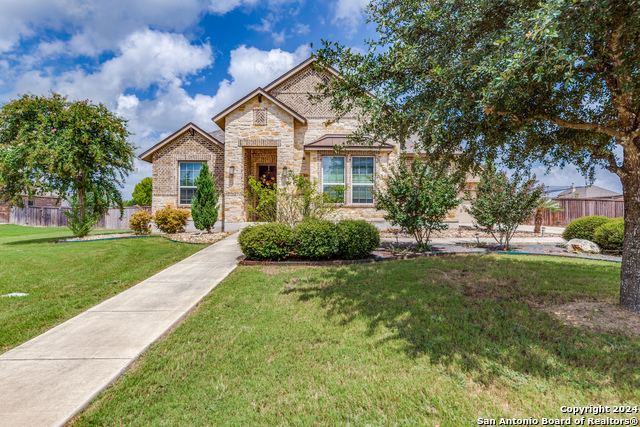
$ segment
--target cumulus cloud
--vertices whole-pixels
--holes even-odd
[[[332,23],[339,25],[344,25],[353,32],[355,31],[357,27],[363,20],[362,14],[363,10],[371,0],[338,0],[334,5],[335,14]]]
[[[66,52],[70,54],[95,55],[106,50],[111,50],[132,32],[149,26],[163,31],[182,31],[195,23],[206,8],[205,0],[184,0],[177,2],[170,0],[108,0],[3,0],[0,4],[0,52],[10,51],[23,39],[34,36],[40,30],[63,30],[72,34],[71,40],[63,43],[43,41],[42,54]]]

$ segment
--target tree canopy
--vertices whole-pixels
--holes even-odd
[[[152,202],[153,186],[153,181],[151,177],[144,177],[140,182],[135,185],[134,190],[132,194],[132,201],[133,205],[144,206],[151,206]]]
[[[327,42],[317,51],[318,67],[335,66],[344,77],[330,80],[321,87],[320,98],[329,97],[337,117],[355,109],[368,119],[359,130],[357,139],[369,135],[374,143],[391,139],[402,143],[415,136],[432,158],[455,159],[460,168],[477,169],[480,164],[499,158],[508,167],[525,169],[538,160],[550,167],[574,164],[592,177],[595,166],[601,165],[621,177],[625,196],[625,246],[622,269],[621,302],[624,307],[640,312],[640,239],[640,174],[640,0],[421,0],[374,0],[367,8],[371,21],[376,23],[379,37],[370,41],[367,52],[357,53],[342,45]]]
[[[31,196],[51,192],[58,194],[61,198],[76,202],[80,207],[80,213],[84,214],[85,208],[92,211],[105,209],[109,206],[122,206],[120,189],[124,179],[133,168],[135,146],[127,140],[129,133],[126,128],[126,121],[118,117],[101,104],[93,104],[89,101],[70,101],[65,97],[54,93],[49,96],[24,95],[18,99],[5,103],[0,110],[0,199],[7,199],[19,206],[23,206],[21,195]]]

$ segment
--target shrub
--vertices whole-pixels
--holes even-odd
[[[206,230],[209,234],[218,219],[219,208],[218,204],[219,200],[219,192],[215,185],[218,178],[213,178],[209,171],[208,164],[204,163],[201,168],[199,177],[195,179],[196,187],[196,196],[192,202],[191,214],[194,221],[194,226],[199,230]]]
[[[158,228],[161,231],[168,234],[176,233],[184,230],[190,215],[189,211],[184,209],[175,209],[172,204],[167,204],[165,208],[156,212],[155,217],[155,223]]]
[[[339,256],[346,259],[361,259],[366,257],[380,245],[380,237],[378,229],[373,225],[363,220],[343,220],[337,223],[337,227],[339,243]]]
[[[339,241],[337,228],[335,224],[327,220],[307,220],[297,225],[293,228],[291,238],[294,249],[297,255],[308,258],[317,259],[325,259],[333,257],[337,255],[339,250]]]
[[[611,221],[611,219],[603,216],[587,216],[585,217],[579,218],[571,222],[565,229],[563,233],[563,237],[566,241],[573,239],[581,239],[593,241],[595,230],[602,225]]]
[[[151,233],[151,222],[153,218],[151,214],[145,210],[143,210],[132,214],[129,222],[131,230],[137,235],[145,235]]]
[[[243,229],[239,236],[238,240],[242,251],[248,258],[256,260],[282,260],[288,257],[289,253],[289,245],[291,234],[291,228],[285,224],[273,223],[251,226]]]
[[[594,233],[593,240],[604,249],[611,250],[623,250],[624,228],[624,218],[617,218],[605,223],[595,229]]]
[[[390,167],[387,174],[383,179],[384,186],[380,189],[374,191],[376,209],[386,211],[385,218],[393,224],[404,228],[415,238],[419,248],[424,248],[427,244],[432,231],[448,228],[443,222],[448,212],[457,207],[459,203],[458,196],[460,181],[454,176],[417,156],[412,162],[405,157],[401,157],[398,162]]]
[[[510,241],[519,225],[529,220],[540,203],[540,198],[543,190],[542,186],[537,185],[535,177],[526,178],[517,174],[510,178],[503,172],[497,170],[494,164],[486,164],[481,174],[476,193],[476,197],[471,201],[471,205],[468,211],[474,219],[477,226],[483,231],[492,235],[499,245],[505,250],[509,250]]]

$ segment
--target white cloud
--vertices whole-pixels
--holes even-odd
[[[301,24],[299,23],[293,28],[293,32],[296,34],[301,35],[305,35],[309,34],[310,30],[310,26],[305,24]]]
[[[371,0],[338,0],[334,5],[335,14],[332,23],[339,25],[345,25],[351,32],[355,31],[357,27],[363,20],[362,14],[363,10]]]
[[[224,14],[238,7],[243,6],[253,6],[257,4],[259,0],[211,0],[210,9],[213,13],[220,14]]]
[[[64,51],[73,54],[95,55],[105,50],[110,51],[132,32],[143,28],[150,27],[166,31],[181,31],[196,23],[200,16],[206,9],[205,0],[182,0],[178,2],[171,0],[35,0],[1,0],[0,5],[0,52],[7,52],[17,45],[21,39],[32,37],[40,30],[46,29],[66,31],[74,35],[65,47],[59,42],[43,41],[42,54],[51,53],[52,47],[56,54]]]

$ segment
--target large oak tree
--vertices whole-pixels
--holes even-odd
[[[336,43],[326,43],[317,53],[319,66],[338,67],[345,77],[326,83],[320,96],[329,97],[338,115],[356,108],[371,119],[358,131],[360,135],[372,135],[379,140],[391,138],[404,142],[411,135],[415,135],[431,155],[450,160],[462,149],[458,164],[471,169],[486,161],[499,158],[509,167],[523,169],[538,161],[550,166],[576,165],[589,176],[599,164],[618,175],[623,185],[625,205],[625,232],[620,301],[624,308],[640,313],[640,0],[430,0],[426,1],[374,0],[367,8],[369,19],[377,24],[378,38],[368,41],[369,49],[362,55]]]

